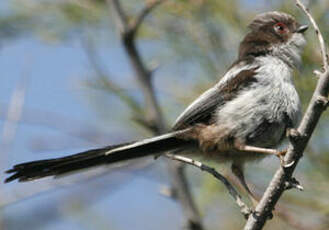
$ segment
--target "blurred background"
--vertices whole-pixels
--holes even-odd
[[[108,0],[1,0],[0,5],[0,161],[0,229],[12,230],[25,229],[116,229],[120,230],[137,229],[149,230],[160,229],[181,229],[183,215],[179,203],[164,194],[171,186],[165,159],[145,159],[109,168],[104,167],[55,180],[49,178],[29,183],[19,183],[3,184],[5,170],[18,163],[31,160],[62,156],[95,147],[151,136],[155,128],[147,124],[148,118],[145,100],[128,55],[127,51],[120,40],[120,29]],[[256,14],[266,11],[279,10],[295,15],[300,22],[308,23],[303,13],[294,5],[294,1],[268,0],[167,0],[150,11],[141,25],[135,38],[138,50],[144,65],[150,70],[155,93],[165,121],[168,127],[190,102],[220,78],[237,56],[238,44],[247,31],[246,26]],[[267,223],[265,229],[307,229],[322,230],[329,229],[329,167],[328,116],[324,114],[296,171],[295,176],[305,188],[304,192],[290,190],[283,195],[277,208],[277,217]],[[196,168],[187,167],[186,172],[191,191],[205,229],[241,229],[245,222],[236,205],[221,183]],[[321,58],[314,30],[310,28],[306,35],[308,43],[303,58],[304,64],[300,72],[296,72],[295,81],[305,108],[313,92],[317,79],[312,73],[314,69],[320,68]],[[278,160],[270,157],[259,163],[249,165],[246,169],[246,178],[257,195],[261,195],[279,164]],[[328,43],[329,37],[329,0],[315,0],[307,2]],[[128,22],[132,22],[153,1],[133,0],[120,0],[122,8],[126,13]],[[217,169],[230,178],[229,165],[218,165]],[[243,192],[244,201],[250,203]]]

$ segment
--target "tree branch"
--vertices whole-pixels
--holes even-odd
[[[145,107],[146,109],[145,114],[146,118],[145,121],[138,121],[142,124],[148,124],[147,127],[152,129],[155,134],[165,133],[166,127],[160,107],[156,98],[152,81],[152,72],[146,66],[136,46],[135,37],[138,29],[145,18],[156,6],[165,1],[166,0],[156,0],[145,7],[137,17],[134,23],[130,27],[127,21],[125,14],[121,7],[119,0],[107,0],[107,2],[114,12],[114,15],[119,23],[118,25],[123,46],[128,56],[130,63],[144,95]],[[177,197],[182,207],[188,229],[193,230],[201,230],[203,229],[200,216],[193,201],[190,189],[189,189],[187,180],[184,175],[183,166],[181,163],[177,164],[177,162],[169,162],[169,171],[172,181],[173,188],[177,193]]]
[[[255,213],[249,216],[248,220],[243,230],[261,230],[270,216],[271,218],[272,212],[276,204],[283,193],[289,186],[288,186],[292,180],[292,175],[298,162],[302,156],[308,142],[319,120],[322,113],[326,108],[328,104],[329,80],[328,59],[327,61],[328,54],[326,51],[324,41],[320,31],[315,21],[304,5],[298,0],[296,0],[298,6],[306,13],[315,29],[319,39],[323,60],[324,72],[320,74],[320,77],[310,103],[298,128],[296,133],[294,135],[290,135],[290,142],[287,153],[285,157],[285,162],[293,162],[290,167],[285,168],[281,166],[277,171],[256,208]]]
[[[132,34],[130,29],[127,29],[129,27],[126,20],[123,18],[126,18],[124,13],[121,7],[119,0],[107,0],[111,3],[114,14],[118,22],[120,22],[118,26],[125,28],[125,29],[121,30],[121,39],[123,46],[125,50],[128,55],[129,60],[134,71],[137,79],[144,95],[145,106],[146,110],[146,122],[150,124],[155,129],[157,133],[162,133],[165,129],[164,120],[155,95],[154,89],[152,85],[152,78],[151,73],[143,62],[141,57],[137,49],[134,37]]]
[[[322,59],[324,71],[328,71],[328,67],[329,63],[328,59],[329,59],[326,47],[325,42],[323,38],[322,34],[317,24],[312,16],[309,11],[309,9],[304,6],[300,0],[296,0],[296,5],[302,9],[308,17],[311,23],[314,28],[319,40],[320,47]]]
[[[112,5],[114,14],[114,19],[115,17],[117,27],[118,27],[121,34],[124,33],[126,33],[129,29],[127,16],[126,15],[122,8],[119,0],[107,0],[108,5]]]
[[[249,208],[242,200],[241,196],[239,194],[236,190],[226,178],[213,168],[206,165],[201,162],[192,159],[177,155],[169,154],[165,155],[171,159],[179,161],[196,167],[203,171],[205,171],[212,175],[217,179],[223,183],[227,189],[230,195],[232,196],[236,203],[240,208],[241,213],[243,214],[246,219],[252,212]]]
[[[145,6],[140,13],[133,22],[130,27],[130,29],[133,37],[137,33],[140,26],[143,22],[144,20],[151,11],[156,7],[162,3],[166,1],[167,0],[153,0],[149,2]]]

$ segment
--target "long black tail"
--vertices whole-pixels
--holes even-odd
[[[192,142],[183,139],[182,136],[190,130],[187,129],[185,130],[173,132],[136,142],[122,144],[114,146],[109,146],[102,148],[94,149],[68,156],[59,158],[35,161],[24,163],[13,166],[13,168],[5,172],[8,173],[14,173],[5,180],[5,184],[17,179],[20,182],[32,180],[49,176],[56,176],[71,172],[96,166],[118,162],[137,158],[151,155],[184,147],[192,144]]]

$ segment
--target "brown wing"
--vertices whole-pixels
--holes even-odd
[[[173,130],[178,130],[186,128],[192,125],[197,123],[208,124],[212,123],[213,119],[213,114],[217,111],[227,102],[231,100],[238,94],[240,90],[249,85],[253,83],[257,82],[256,76],[256,71],[259,67],[258,66],[247,69],[244,69],[228,79],[223,79],[216,85],[205,92],[200,96],[193,102],[187,108],[178,118],[173,126]]]

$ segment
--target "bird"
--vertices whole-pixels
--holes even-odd
[[[302,63],[301,55],[306,42],[304,34],[308,27],[297,22],[293,16],[283,12],[272,11],[256,15],[249,25],[249,30],[240,43],[237,60],[230,66],[226,72],[216,83],[197,98],[180,114],[169,132],[151,138],[98,148],[63,157],[28,162],[15,165],[5,172],[12,175],[5,179],[5,183],[17,180],[21,182],[30,181],[49,176],[57,177],[65,174],[98,166],[111,164],[148,156],[157,156],[170,151],[174,154],[181,154],[191,157],[199,157],[221,163],[230,161],[232,171],[252,199],[256,199],[248,187],[244,177],[244,167],[247,162],[256,161],[272,154],[281,158],[286,153],[275,148],[286,138],[287,131],[297,128],[301,117],[301,102],[294,84],[293,74],[295,70],[300,68]]]

